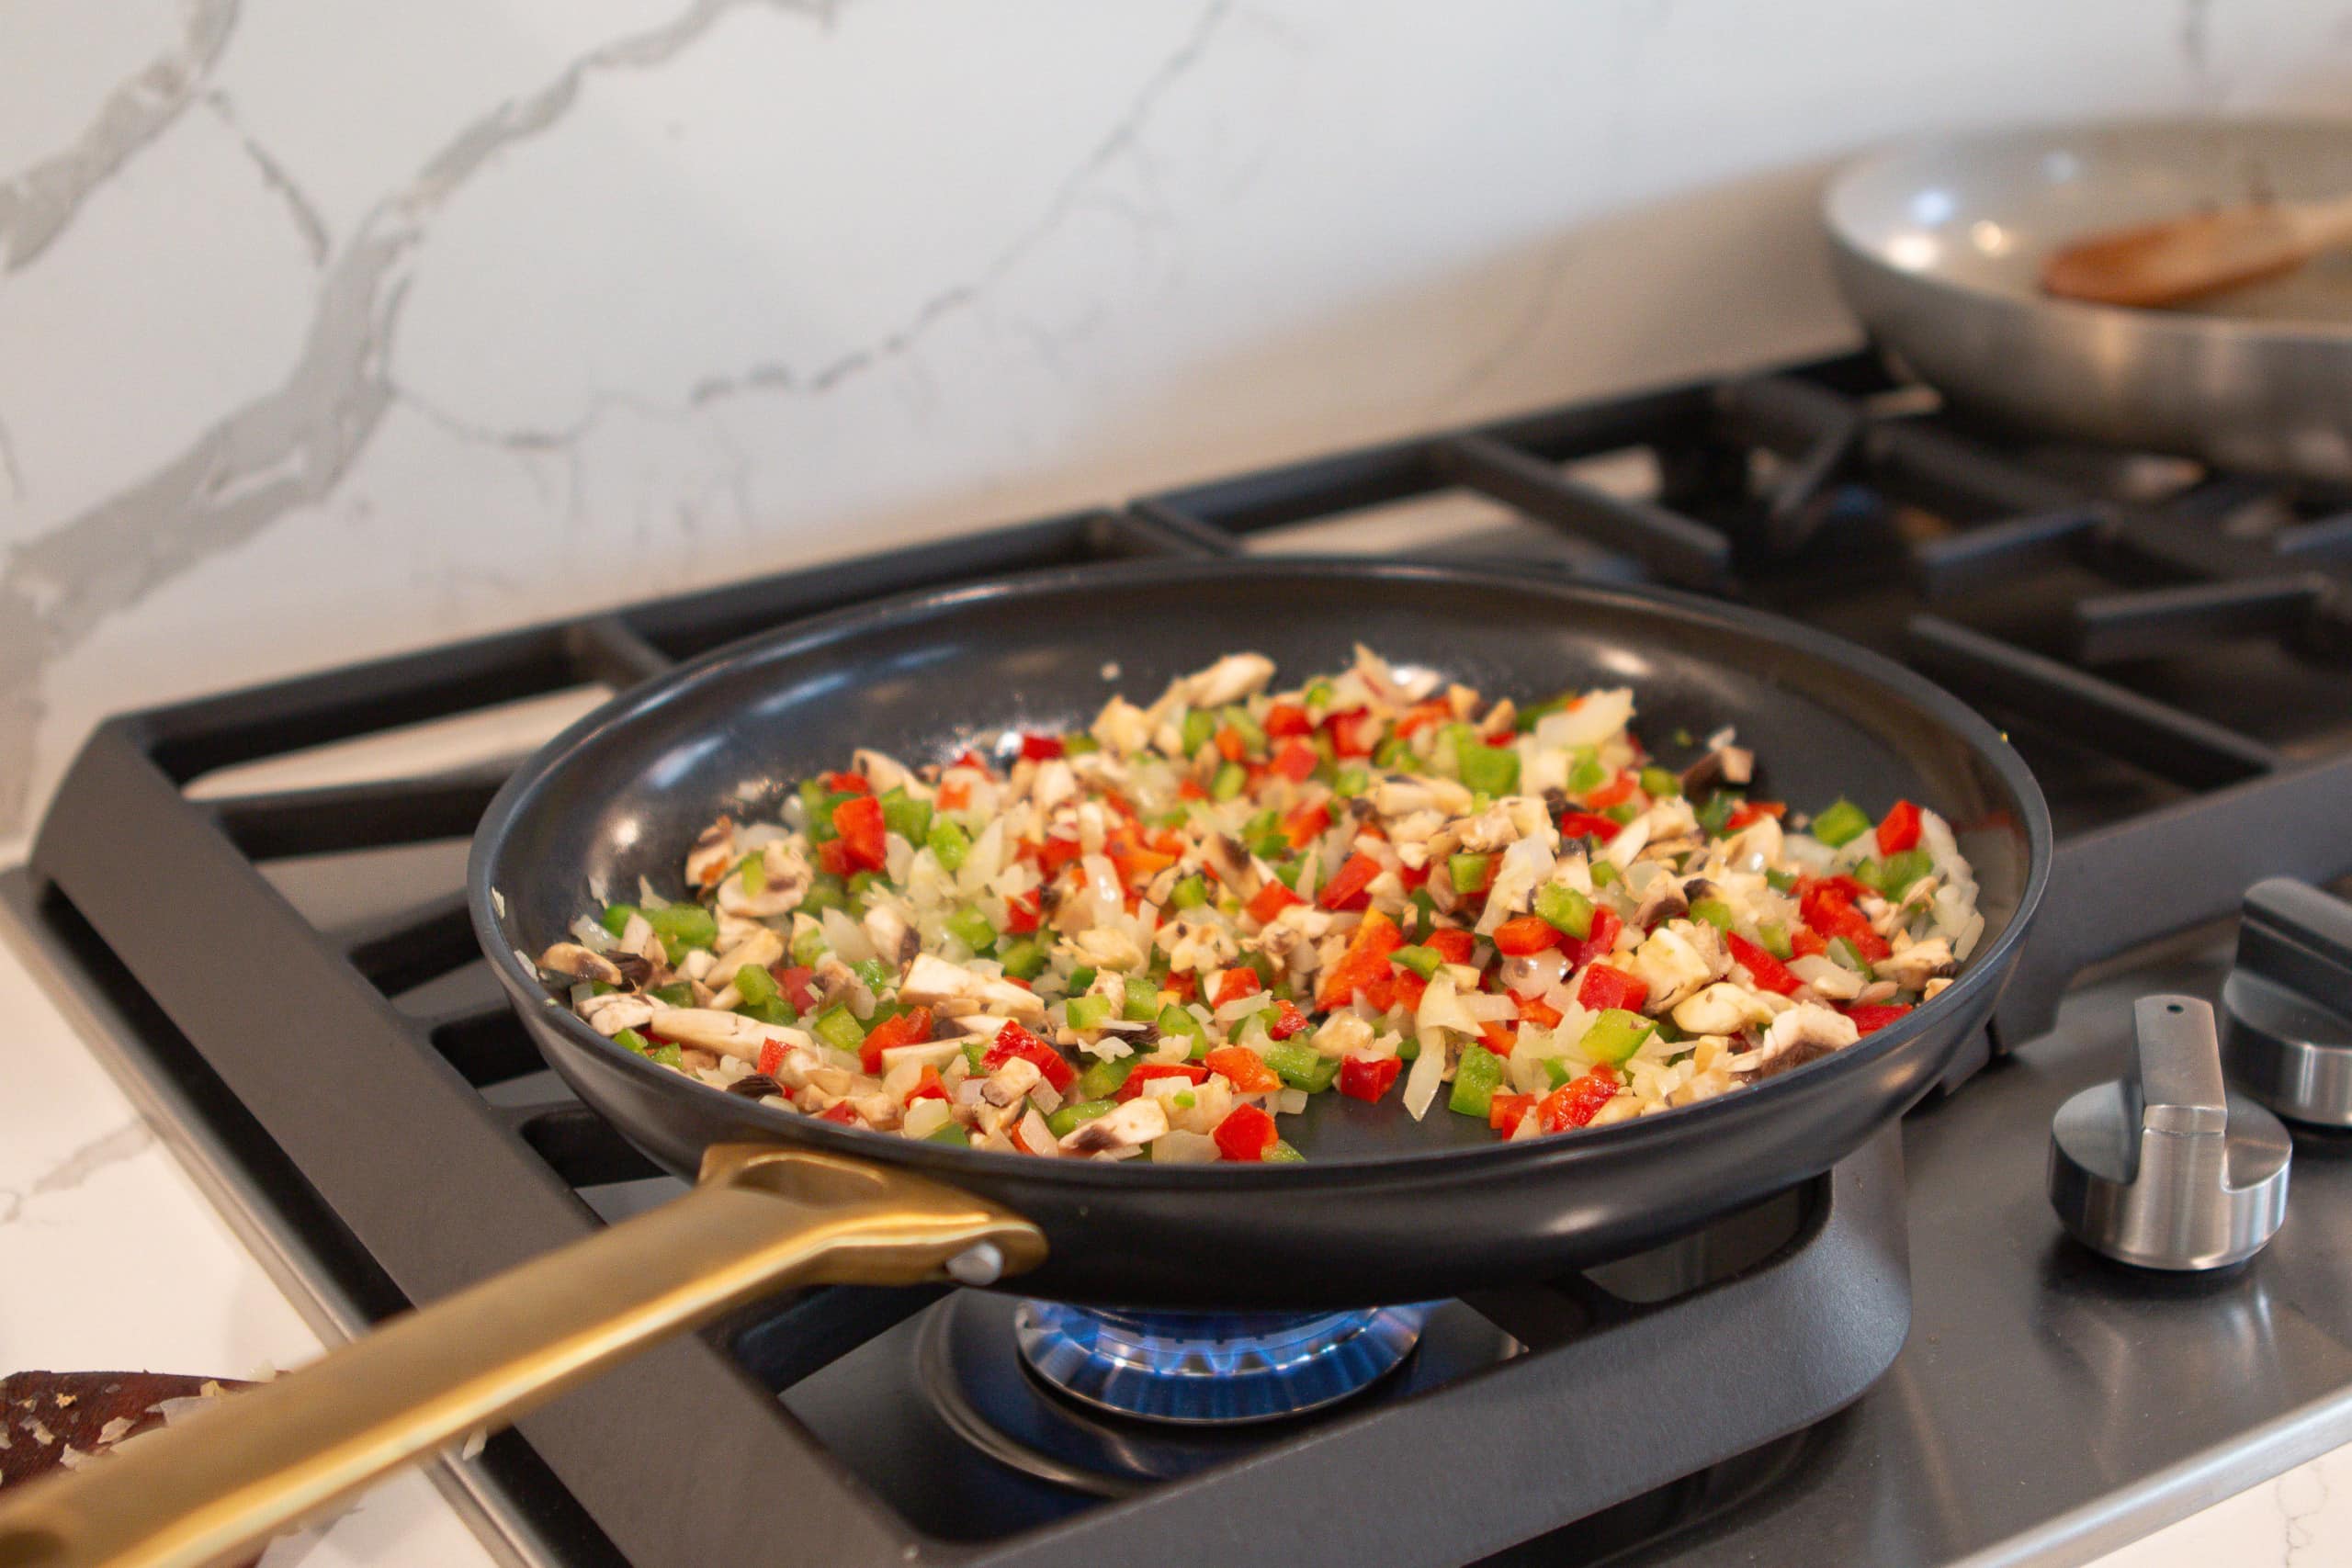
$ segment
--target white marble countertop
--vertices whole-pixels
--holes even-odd
[[[76,1036],[15,951],[0,948],[0,1370],[140,1370],[247,1377],[262,1367],[290,1368],[319,1353],[320,1342],[211,1208]],[[2212,1568],[2215,1564],[2352,1565],[2352,1447],[2346,1447],[2231,1497],[2099,1560],[2098,1568]],[[321,1568],[361,1564],[469,1568],[495,1562],[424,1479],[412,1474],[383,1483],[322,1533],[272,1553],[271,1568],[293,1559]]]

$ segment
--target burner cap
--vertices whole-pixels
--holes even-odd
[[[2235,966],[2222,990],[2223,1066],[2232,1082],[2290,1120],[2333,1127],[2352,1127],[2352,907],[2292,878],[2273,878],[2255,885],[2247,893]]]

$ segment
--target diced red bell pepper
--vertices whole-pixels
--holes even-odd
[[[1301,905],[1305,902],[1293,890],[1277,880],[1269,878],[1261,888],[1245,905],[1245,911],[1261,924],[1271,923],[1287,908]]]
[[[1249,1094],[1277,1091],[1282,1088],[1282,1079],[1258,1053],[1242,1046],[1227,1046],[1209,1052],[1203,1063],[1209,1071],[1226,1077],[1240,1094]]]
[[[1826,954],[1827,939],[1809,927],[1801,927],[1790,934],[1792,957],[1802,957]]]
[[[1467,964],[1471,960],[1476,939],[1473,931],[1458,928],[1442,928],[1432,931],[1419,944],[1436,951],[1449,964]]]
[[[1318,1005],[1326,1010],[1347,1006],[1357,991],[1368,989],[1390,969],[1389,955],[1404,943],[1400,931],[1385,914],[1376,910],[1366,913],[1340,958],[1328,969],[1317,995]]]
[[[1314,726],[1306,709],[1298,705],[1277,702],[1270,706],[1261,727],[1269,738],[1279,739],[1305,736],[1312,733]]]
[[[1351,854],[1318,892],[1317,901],[1325,909],[1343,911],[1365,908],[1369,899],[1367,886],[1381,872],[1380,863],[1361,851]]]
[[[1039,927],[1042,912],[1042,899],[1039,890],[1035,888],[1007,899],[1008,913],[1005,932],[1012,934],[1024,934],[1035,932]]]
[[[1865,960],[1874,963],[1889,955],[1890,945],[1871,929],[1869,920],[1854,906],[1853,899],[1867,890],[1850,877],[1841,876],[1815,881],[1801,880],[1798,887],[1801,913],[1806,925],[1826,938],[1845,938]]]
[[[1396,1056],[1377,1057],[1351,1055],[1341,1060],[1336,1085],[1342,1094],[1368,1102],[1379,1101],[1393,1085],[1402,1070],[1403,1063]]]
[[[1209,798],[1209,791],[1201,784],[1189,776],[1180,780],[1177,786],[1177,794],[1180,800],[1192,801],[1205,800]]]
[[[1330,737],[1335,754],[1341,757],[1369,756],[1376,740],[1379,725],[1364,708],[1328,715],[1320,728]]]
[[[1385,1012],[1394,1005],[1396,998],[1396,971],[1392,969],[1381,974],[1363,987],[1362,993],[1369,1006],[1376,1012]]]
[[[933,1024],[933,1015],[928,1008],[918,1007],[878,1021],[868,1032],[860,1048],[861,1064],[866,1073],[878,1074],[883,1070],[882,1052],[887,1049],[922,1043],[930,1040]]]
[[[940,1074],[934,1066],[927,1065],[922,1068],[917,1083],[908,1093],[906,1102],[910,1107],[917,1100],[933,1098],[947,1100],[949,1096]]]
[[[887,864],[886,841],[887,829],[882,804],[869,794],[843,801],[833,808],[831,819],[854,869],[879,871]]]
[[[1594,1010],[1615,1009],[1638,1012],[1648,995],[1647,983],[1607,964],[1593,964],[1586,972],[1577,990],[1577,999],[1582,1006]]]
[[[1260,992],[1263,987],[1259,976],[1250,968],[1238,965],[1223,972],[1212,1000],[1212,1005],[1220,1008],[1228,1002]]]
[[[1865,1036],[1893,1023],[1913,1010],[1908,1004],[1862,1004],[1849,1007],[1843,1010],[1847,1017],[1853,1021],[1860,1033]]]
[[[1388,980],[1390,1006],[1401,1006],[1409,1013],[1417,1013],[1429,983],[1419,975],[1408,970],[1396,970]]]
[[[1236,1107],[1214,1130],[1212,1135],[1223,1157],[1230,1162],[1261,1162],[1279,1139],[1274,1119],[1265,1111],[1251,1104]]]
[[[1306,1029],[1311,1021],[1308,1015],[1289,999],[1283,998],[1277,1003],[1275,1019],[1268,1027],[1269,1037],[1277,1042],[1289,1039]]]
[[[1426,700],[1416,705],[1396,720],[1392,732],[1399,738],[1408,738],[1429,724],[1451,721],[1453,714],[1450,705],[1441,700]]]
[[[797,1010],[805,1012],[814,1005],[816,994],[812,985],[813,970],[806,965],[781,964],[770,966],[770,971],[785,998]]]
[[[862,1121],[854,1108],[845,1100],[841,1100],[817,1115],[814,1119],[849,1126],[862,1125]]]
[[[1922,826],[1919,807],[1906,799],[1899,799],[1888,811],[1876,828],[1876,840],[1882,855],[1894,855],[1915,848],[1920,840]]]
[[[1572,967],[1580,967],[1609,956],[1614,950],[1615,943],[1623,927],[1623,920],[1607,905],[1596,905],[1589,936],[1567,950]]]
[[[1736,833],[1766,818],[1779,818],[1785,815],[1787,808],[1785,803],[1770,801],[1754,801],[1743,803],[1735,808],[1726,821],[1725,829],[1726,833]]]
[[[1319,755],[1313,747],[1299,739],[1292,739],[1274,754],[1272,764],[1272,772],[1295,783],[1302,782],[1312,775],[1320,761]]]
[[[938,787],[936,804],[941,810],[949,811],[966,809],[970,804],[971,785],[969,780],[949,779],[942,782]]]
[[[1725,941],[1734,959],[1747,968],[1756,985],[1762,989],[1783,995],[1792,994],[1803,984],[1802,980],[1770,952],[1735,932],[1726,933]]]
[[[772,1077],[781,1069],[785,1054],[785,1047],[779,1042],[770,1041],[763,1043],[756,1064],[757,1071]]]
[[[1162,982],[1162,987],[1171,993],[1181,1001],[1190,1001],[1197,996],[1198,979],[1194,972],[1171,972]]]
[[[1589,810],[1598,812],[1629,801],[1636,792],[1637,783],[1634,773],[1621,770],[1616,778],[1586,793],[1581,802]]]
[[[1612,840],[1622,829],[1622,825],[1610,818],[1589,811],[1570,809],[1562,813],[1559,823],[1561,832],[1565,838],[1595,838],[1604,844]]]
[[[1177,855],[1139,846],[1125,835],[1114,835],[1112,840],[1106,842],[1105,852],[1123,883],[1134,886],[1142,884],[1177,862]]]
[[[1516,1030],[1511,1025],[1499,1021],[1481,1021],[1481,1043],[1496,1055],[1506,1057],[1510,1055],[1516,1044]]]
[[[1020,754],[1023,759],[1039,761],[1061,758],[1066,755],[1066,744],[1060,736],[1032,733],[1025,733],[1021,737]]]
[[[1525,915],[1504,921],[1492,933],[1492,939],[1498,952],[1509,956],[1526,956],[1544,952],[1555,946],[1561,933],[1539,916]]]
[[[1600,1065],[1547,1095],[1538,1106],[1539,1125],[1544,1133],[1552,1134],[1587,1125],[1617,1093],[1619,1085],[1614,1070],[1608,1064]]]
[[[1244,737],[1237,728],[1227,725],[1219,728],[1214,734],[1213,743],[1219,755],[1227,761],[1240,761],[1247,753],[1247,746]]]
[[[1064,868],[1081,858],[1084,852],[1080,840],[1049,835],[1036,848],[1036,855],[1041,873],[1048,881],[1059,874]]]
[[[1489,1125],[1491,1129],[1507,1136],[1515,1131],[1522,1118],[1536,1107],[1537,1097],[1531,1094],[1496,1092],[1489,1100]]]
[[[862,774],[847,772],[831,772],[825,774],[822,781],[826,789],[831,793],[865,795],[873,793],[870,781]]]
[[[1515,996],[1523,1021],[1542,1028],[1553,1028],[1559,1024],[1564,1015],[1561,1011],[1541,997],[1532,996]]]
[[[1114,1100],[1124,1102],[1134,1099],[1142,1092],[1145,1085],[1153,1079],[1168,1077],[1181,1077],[1196,1086],[1205,1080],[1209,1070],[1201,1064],[1182,1062],[1178,1063],[1145,1063],[1137,1066],[1114,1093]]]
[[[1037,1066],[1046,1081],[1058,1092],[1067,1089],[1077,1077],[1076,1069],[1051,1045],[1014,1021],[1008,1020],[982,1058],[982,1070],[991,1072],[1017,1055]]]
[[[1301,848],[1329,829],[1334,821],[1327,803],[1317,802],[1294,810],[1282,819],[1282,828],[1292,848]]]
[[[963,767],[974,769],[985,776],[993,779],[995,775],[990,762],[975,750],[968,747],[949,763],[951,767]]]
[[[819,858],[821,870],[831,874],[845,878],[860,869],[850,847],[844,840],[834,839],[819,845]]]

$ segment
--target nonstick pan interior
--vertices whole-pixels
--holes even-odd
[[[2029,774],[1991,728],[1955,700],[1889,662],[1771,618],[1679,596],[1436,569],[1309,560],[1148,563],[1051,573],[868,606],[724,650],[623,697],[558,739],[510,784],[485,819],[471,870],[476,920],[491,959],[552,1064],[662,1164],[690,1172],[707,1143],[747,1137],[793,1141],[919,1168],[1007,1203],[1047,1229],[1053,1256],[1023,1288],[1079,1300],[1236,1306],[1407,1300],[1557,1270],[1687,1226],[1824,1169],[1918,1096],[1990,1007],[2048,865],[2048,818]],[[844,764],[854,746],[876,746],[911,762],[940,759],[1001,728],[1080,728],[1114,691],[1148,702],[1171,677],[1244,648],[1273,657],[1286,679],[1346,664],[1356,641],[1496,694],[1534,698],[1571,685],[1631,684],[1639,732],[1659,749],[1678,728],[1702,737],[1730,724],[1761,761],[1758,793],[1815,809],[1843,794],[1875,810],[1906,795],[1946,815],[1977,871],[1987,931],[1962,980],[1931,1005],[1838,1055],[1714,1101],[1606,1129],[1506,1146],[1470,1119],[1323,1096],[1284,1133],[1308,1157],[1303,1168],[1174,1167],[1052,1160],[945,1149],[765,1109],[671,1074],[596,1036],[553,1001],[525,962],[597,899],[635,890],[639,875],[675,890],[684,845],[718,810],[761,814],[810,771]]]

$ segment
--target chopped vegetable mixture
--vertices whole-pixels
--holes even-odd
[[[1973,876],[1941,818],[1906,800],[1872,814],[1843,798],[1807,817],[1756,794],[1757,760],[1724,730],[1679,770],[1659,764],[1633,733],[1634,694],[1623,688],[1559,694],[1523,707],[1358,650],[1351,669],[1273,692],[1272,660],[1240,652],[1175,682],[1148,708],[1114,697],[1082,734],[1007,733],[995,748],[915,769],[871,750],[799,785],[772,823],[718,818],[688,851],[682,898],[650,886],[583,918],[537,961],[596,1031],[673,1069],[757,1101],[894,1135],[1031,1155],[1182,1162],[1296,1160],[1280,1122],[1321,1092],[1474,1117],[1514,1141],[1608,1123],[1723,1094],[1849,1045],[1942,990],[1983,933]]]

